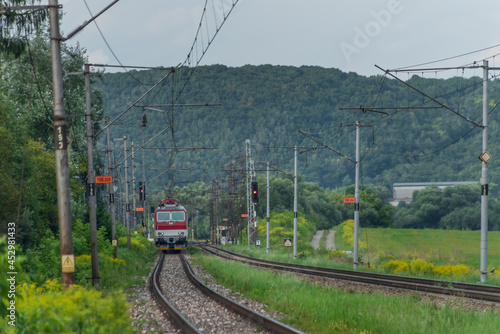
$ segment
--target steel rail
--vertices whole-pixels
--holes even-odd
[[[160,309],[167,312],[169,316],[173,319],[175,324],[181,329],[183,333],[203,333],[177,310],[165,297],[162,291],[159,283],[159,279],[160,275],[163,265],[164,258],[164,254],[162,253],[159,259],[156,267],[150,279],[150,291],[158,305]]]
[[[354,281],[410,290],[428,292],[469,298],[495,302],[500,302],[500,287],[495,286],[437,280],[382,274],[348,270],[309,266],[272,261],[254,258],[225,250],[211,246],[204,245],[199,247],[212,254],[229,259],[236,257],[242,262],[261,267],[325,277]],[[207,249],[210,247],[216,250]]]
[[[181,253],[182,264],[188,277],[193,284],[205,294],[232,311],[248,319],[274,333],[285,334],[291,334],[304,333],[296,329],[276,320],[256,312],[249,308],[215,291],[200,281],[194,274],[191,267],[185,258],[183,253]]]

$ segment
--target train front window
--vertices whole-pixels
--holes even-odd
[[[170,219],[170,212],[157,212],[157,221],[169,221]]]
[[[175,221],[184,221],[185,219],[185,213],[181,211],[173,211],[172,214],[172,220]]]

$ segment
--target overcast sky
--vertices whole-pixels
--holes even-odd
[[[202,65],[219,64],[235,67],[247,64],[258,65],[263,64],[300,66],[305,65],[316,65],[366,75],[382,74],[374,65],[389,68],[409,66],[455,56],[500,44],[500,5],[497,0],[472,1],[458,0],[361,0],[353,1],[313,0],[240,0],[201,62]],[[195,37],[205,0],[121,0],[96,20],[114,53],[124,65],[157,66],[170,66],[179,64],[185,60]],[[71,39],[71,44],[79,42],[82,47],[87,49],[91,63],[118,64],[93,23]],[[62,29],[65,35],[90,17],[83,0],[59,0],[66,14],[63,20]],[[429,66],[459,66],[500,53],[500,46],[480,53]],[[209,0],[209,17],[213,17],[213,10],[220,14],[222,10],[229,7],[233,0]],[[94,14],[104,8],[112,0],[85,0]],[[500,58],[490,60],[490,66],[500,66]]]

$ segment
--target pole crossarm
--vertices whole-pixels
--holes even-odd
[[[148,105],[135,105],[136,107],[161,111],[165,111],[163,110],[159,109],[155,109],[153,108],[170,107],[201,107],[218,106],[222,106],[222,104],[220,103],[214,103],[212,104],[208,103],[205,103],[201,104],[168,104]]]
[[[197,147],[192,148],[182,147],[145,147],[144,150],[151,149],[169,149],[184,150],[188,151],[193,150],[203,149],[207,149],[212,150],[217,149],[219,148],[213,147],[203,147],[195,148]]]
[[[89,24],[99,17],[102,14],[110,8],[120,0],[114,0],[112,3],[107,6],[97,14],[90,19],[91,20],[86,21],[81,25],[78,27],[73,31],[66,37],[61,38],[61,41],[66,41],[73,37],[75,35],[82,30]]]
[[[453,109],[440,102],[428,95],[416,88],[404,81],[400,79],[396,76],[392,74],[391,74],[389,70],[385,70],[380,67],[377,65],[375,65],[376,67],[388,75],[407,86],[408,87],[416,91],[424,96],[429,99],[438,104],[444,108],[452,112],[471,123],[478,127],[483,128],[483,126],[477,123]]]
[[[387,108],[373,108],[363,107],[359,106],[361,107],[347,107],[339,108],[339,110],[360,110],[365,113],[368,112],[373,112],[383,114],[388,116],[389,114],[386,112],[382,112],[374,109],[389,109]],[[393,108],[396,109],[398,108]]]
[[[484,68],[484,66],[480,65],[474,65],[472,66],[451,67],[427,68],[415,69],[391,69],[386,71],[391,72],[397,73],[401,72],[427,72],[444,71],[448,70],[467,69],[475,69]],[[500,70],[500,67],[488,67],[489,70]]]
[[[176,67],[155,66],[143,66],[125,65],[105,64],[88,64],[92,67],[101,67],[120,68],[124,68],[143,69],[164,70],[168,70],[170,71]]]
[[[321,145],[322,147],[330,150],[337,154],[354,163],[356,163],[356,161],[337,151],[323,143],[313,138],[302,131],[297,129],[294,129],[298,132],[305,136]]]
[[[57,6],[49,5],[29,5],[27,6],[6,6],[0,7],[0,13],[11,11],[26,10],[30,10],[34,9],[36,10],[54,8],[58,8],[58,9],[62,8],[62,5],[55,5]]]

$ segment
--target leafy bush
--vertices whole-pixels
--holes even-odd
[[[61,276],[60,247],[59,240],[55,238],[51,231],[46,231],[45,235],[40,240],[39,245],[35,248],[25,250],[26,261],[23,264],[23,271],[28,274],[31,280],[41,285],[46,280]]]
[[[131,237],[131,249],[134,250],[139,251],[144,248],[144,246],[137,238]],[[118,244],[120,247],[124,247],[128,248],[128,241],[126,236],[124,237],[119,237],[118,240]]]
[[[100,253],[98,255],[99,279],[100,286],[108,287],[115,287],[119,286],[119,282],[124,275],[128,275],[127,270],[127,264],[125,260],[121,259],[114,259],[113,257]],[[75,278],[75,283],[82,285],[89,285],[92,275],[91,256],[86,254],[75,257],[75,262],[76,269]]]
[[[341,251],[336,250],[338,251],[329,251],[327,257],[328,255],[328,258],[336,262],[338,262],[346,264],[352,264],[353,260],[351,255]]]
[[[61,333],[75,332],[73,333],[131,333],[131,328],[127,302],[123,294],[118,292],[109,293],[105,297],[101,292],[94,290],[87,290],[81,286],[75,285],[64,290],[57,280],[49,280],[40,287],[35,284],[24,284],[18,287],[20,298],[17,299],[16,307],[17,319],[16,328],[0,322],[2,331],[6,333]]]
[[[352,247],[354,246],[354,220],[351,219],[344,222],[337,227],[337,232],[338,230],[339,235],[344,241],[347,244]],[[367,249],[367,243],[358,239],[358,248],[359,250],[363,250]]]
[[[272,226],[270,230],[270,246],[276,249],[285,249],[283,242],[284,238],[288,238],[293,239],[294,227],[294,212],[289,211],[278,213],[271,213]],[[297,221],[297,236],[298,240],[297,249],[302,253],[301,257],[306,257],[314,252],[310,242],[316,230],[315,226],[306,219],[303,215],[299,213]],[[265,240],[267,224],[266,220],[262,219],[258,221],[258,234],[263,241],[261,247],[267,246]]]
[[[460,265],[446,265],[436,266],[431,263],[421,259],[411,259],[407,260],[392,260],[382,263],[382,268],[388,272],[401,273],[425,276],[444,277],[464,277],[471,274],[471,269],[467,266],[459,264]]]

